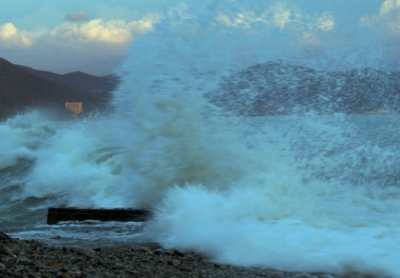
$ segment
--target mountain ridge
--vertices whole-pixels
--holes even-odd
[[[221,79],[219,88],[211,93],[205,94],[209,101],[225,110],[241,116],[262,116],[306,113],[312,111],[328,114],[336,113],[357,114],[372,114],[377,111],[394,112],[399,111],[400,103],[400,71],[386,71],[370,68],[356,68],[339,71],[329,71],[317,70],[309,67],[282,62],[270,61],[245,68]]]
[[[100,77],[84,73],[69,73],[63,75],[35,69],[20,65],[13,64],[5,59],[0,57],[0,119],[4,119],[26,110],[41,107],[47,107],[58,111],[65,112],[65,101],[72,101],[83,102],[84,107],[84,111],[88,113],[96,109],[104,109],[111,96],[111,92],[115,89],[118,84],[119,80],[115,75]]]

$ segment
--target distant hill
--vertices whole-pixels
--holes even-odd
[[[237,115],[246,116],[256,116],[279,115],[306,112],[310,110],[326,113],[368,113],[376,111],[400,111],[400,71],[388,72],[367,68],[338,71],[318,71],[311,68],[279,62],[268,62],[249,67],[227,76],[221,78],[218,89],[205,95],[208,100],[218,106]],[[116,75],[110,75],[101,77],[88,74],[79,71],[65,74],[58,74],[13,64],[0,58],[0,120],[10,116],[20,111],[35,107],[50,107],[66,114],[65,101],[83,102],[83,113],[89,113],[97,109],[102,110],[107,107],[112,92],[118,85],[120,81]]]
[[[211,102],[224,109],[243,116],[256,116],[277,115],[306,112],[311,110],[323,113],[372,113],[376,111],[400,111],[400,71],[383,71],[370,68],[353,69],[341,71],[318,71],[311,68],[280,62],[269,62],[249,67],[221,79],[220,88],[206,95]]]
[[[46,71],[36,70],[29,67],[17,65],[22,69],[42,78],[65,86],[78,92],[89,94],[93,94],[97,96],[100,93],[105,95],[113,91],[119,83],[119,78],[115,75],[99,76],[95,76],[85,73],[78,71],[65,74],[61,75]]]
[[[0,120],[30,108],[41,107],[46,107],[60,111],[65,111],[65,101],[72,101],[83,102],[84,112],[87,113],[97,109],[104,109],[110,97],[110,93],[117,85],[119,81],[117,77],[113,76],[98,77],[79,72],[62,75],[44,71],[37,70],[27,67],[13,64],[4,59],[0,58]]]

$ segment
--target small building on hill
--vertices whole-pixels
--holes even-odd
[[[82,107],[83,106],[82,102],[68,102],[68,100],[65,104],[65,106],[68,110],[72,111],[75,115],[81,114],[83,110]]]

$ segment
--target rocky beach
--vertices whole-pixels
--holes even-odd
[[[76,278],[85,277],[276,277],[297,277],[329,278],[340,277],[367,277],[356,275],[338,276],[330,274],[318,273],[301,273],[278,271],[269,269],[236,267],[228,265],[223,265],[212,262],[197,254],[191,253],[182,253],[176,250],[166,250],[155,244],[145,244],[137,245],[133,244],[128,246],[86,248],[52,246],[44,244],[35,240],[23,241],[0,232],[0,277],[27,277],[31,278],[48,277]]]

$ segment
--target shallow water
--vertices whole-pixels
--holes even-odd
[[[144,223],[140,222],[129,222],[125,223],[117,222],[103,222],[88,220],[89,221],[77,222],[63,222],[56,225],[49,225],[41,224],[29,229],[18,229],[14,231],[10,231],[8,235],[19,238],[23,240],[35,240],[54,246],[89,248],[89,249],[98,248],[114,248],[131,246],[135,244],[145,244],[149,243],[141,238],[141,233]]]

